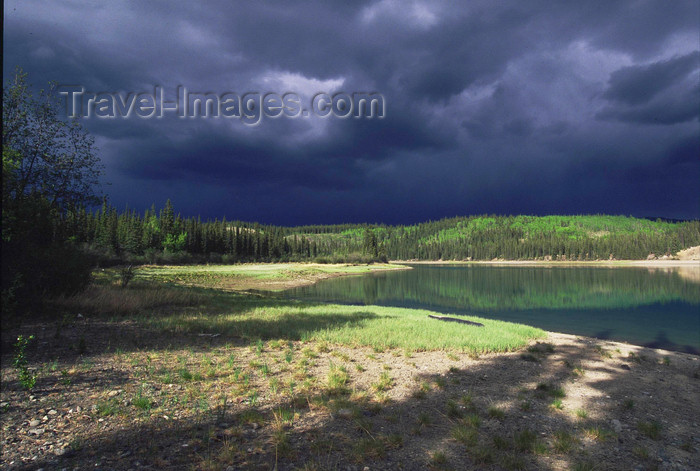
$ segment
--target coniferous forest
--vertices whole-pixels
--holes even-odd
[[[457,217],[405,226],[355,224],[284,227],[225,220],[203,221],[199,218],[181,217],[169,200],[163,209],[152,208],[142,213],[128,209],[121,212],[106,203],[97,211],[68,211],[57,220],[56,234],[79,244],[104,263],[185,263],[202,262],[221,263],[299,261],[336,262],[364,262],[374,260],[550,260],[646,259],[651,253],[658,257],[673,254],[685,248],[700,244],[700,221],[674,222],[605,215],[573,216],[483,216]]]

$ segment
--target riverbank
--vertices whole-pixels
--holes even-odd
[[[370,265],[348,264],[326,264],[293,262],[295,263],[285,263],[218,265],[190,265],[172,266],[148,265],[137,268],[137,279],[151,280],[188,286],[204,287],[230,291],[278,291],[313,284],[321,280],[344,276],[360,275],[372,272],[391,270],[405,270],[411,268],[405,265],[376,263]],[[108,271],[105,276],[113,278],[115,273]]]
[[[63,300],[64,317],[2,331],[2,387],[0,396],[3,469],[140,469],[348,469],[525,469],[542,470],[635,469],[695,469],[700,455],[700,439],[696,432],[700,417],[700,357],[563,334],[469,317],[485,327],[430,320],[428,311],[369,306],[310,305],[259,293],[240,293],[246,278],[281,282],[307,279],[295,268],[280,266],[269,272],[251,265],[244,276],[228,267],[192,270],[189,266],[139,273],[126,289],[119,288],[117,271],[101,271],[96,287],[78,298]],[[35,335],[26,352],[30,374],[38,378],[32,390],[23,389],[10,345],[20,335]],[[499,343],[509,328],[516,343]]]

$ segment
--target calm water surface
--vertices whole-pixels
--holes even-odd
[[[547,330],[621,341],[647,346],[700,354],[700,267],[667,268],[609,267],[555,267],[458,265],[414,265],[413,269],[331,279],[309,286],[286,291],[287,296],[312,301],[323,301],[351,304],[368,304],[429,309],[445,313],[466,314],[533,325]]]

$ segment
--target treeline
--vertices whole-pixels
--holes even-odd
[[[168,201],[162,210],[152,208],[143,213],[132,210],[119,211],[105,202],[98,212],[82,210],[66,212],[60,221],[59,233],[82,246],[105,263],[187,263],[202,262],[225,263],[293,261],[344,262],[364,262],[390,259],[415,260],[549,260],[645,259],[651,254],[658,256],[671,255],[687,247],[700,245],[700,221],[675,222],[657,221],[620,216],[479,216],[450,218],[408,226],[400,226],[347,224],[343,225],[284,227],[225,220],[203,221],[199,218],[182,218]]]

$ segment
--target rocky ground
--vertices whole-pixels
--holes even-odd
[[[2,331],[1,468],[10,470],[29,469],[367,469],[700,470],[700,357],[554,333],[523,351],[475,356],[462,353],[383,351],[280,339],[250,344],[239,339],[148,331],[127,320],[84,316],[61,325],[46,323]],[[31,391],[21,385],[12,346],[18,334],[36,335],[25,351],[30,374],[38,377]]]

